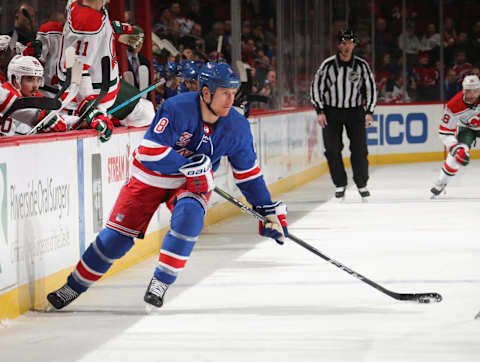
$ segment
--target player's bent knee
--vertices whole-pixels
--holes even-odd
[[[98,235],[96,241],[97,246],[101,253],[105,255],[107,258],[114,259],[118,259],[125,255],[131,248],[134,245],[133,238],[120,233],[117,231],[107,227],[102,229]]]
[[[187,197],[179,200],[173,209],[171,223],[171,228],[176,231],[191,236],[195,236],[199,235],[203,227],[203,222],[205,214],[205,210],[199,201],[189,197]]]

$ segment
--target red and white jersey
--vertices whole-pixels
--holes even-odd
[[[447,148],[449,148],[457,143],[456,135],[457,127],[460,126],[469,128],[476,131],[480,130],[480,102],[470,106],[465,104],[463,100],[463,91],[460,91],[449,101],[445,107],[443,116],[440,123],[439,130],[440,138]]]
[[[17,134],[25,134],[30,131],[32,127],[28,122],[32,122],[38,115],[38,110],[32,109],[26,109],[15,112],[15,118],[9,117],[2,123],[0,130],[0,136],[13,136]],[[11,106],[15,100],[22,97],[18,90],[15,89],[9,82],[5,82],[0,87],[0,115],[3,115]]]
[[[59,22],[55,22],[51,21],[41,25],[37,33],[37,40],[41,41],[42,45],[42,51],[39,59],[42,63],[44,67],[44,80],[46,85],[49,86],[58,87],[57,66],[59,60],[61,47],[63,28],[63,24]]]
[[[84,64],[81,84],[79,93],[76,98],[78,102],[90,95],[98,95],[100,92],[100,87],[102,80],[101,58],[105,56],[110,57],[110,87],[107,94],[98,107],[105,110],[111,106],[114,102],[120,86],[119,77],[119,71],[115,47],[115,40],[114,31],[110,22],[108,13],[104,7],[100,12],[95,10],[80,3],[80,1],[73,1],[67,13],[67,20],[63,29],[62,48],[57,74],[61,81],[65,81],[65,50],[72,45],[76,51],[77,58]]]

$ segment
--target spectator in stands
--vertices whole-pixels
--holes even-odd
[[[378,96],[377,102],[381,103],[386,101],[387,97],[387,85],[392,83],[393,77],[393,73],[392,69],[393,69],[391,62],[391,53],[385,53],[382,58],[381,63],[376,67],[375,74],[375,79],[378,92]]]
[[[211,21],[211,18],[204,9],[204,8],[200,6],[200,2],[197,0],[193,0],[190,2],[190,6],[188,11],[186,17],[194,22],[194,24],[199,24],[202,30],[204,31],[209,30],[209,26]],[[193,33],[193,29],[192,27],[192,31]]]
[[[441,38],[440,34],[436,30],[436,26],[432,23],[427,25],[426,33],[423,36],[421,42],[421,51],[428,53],[431,60],[434,61],[439,58],[439,54],[441,42]]]
[[[383,54],[391,52],[394,48],[394,43],[393,38],[391,34],[387,29],[387,24],[385,18],[381,17],[376,18],[375,41],[375,51],[381,58]]]
[[[268,106],[269,109],[277,109],[277,101],[278,95],[277,82],[276,71],[272,69],[268,71],[268,72],[265,80],[263,86],[258,93],[265,96],[269,97]]]
[[[252,35],[252,31],[250,23],[251,22],[247,20],[242,23],[241,36],[242,40],[244,40],[249,39]]]
[[[154,32],[161,38],[165,38],[169,31],[169,30],[172,26],[173,22],[169,8],[165,8],[161,11],[159,19],[156,22],[154,26]]]
[[[415,32],[415,26],[413,22],[408,22],[406,28],[406,33],[401,33],[398,39],[398,44],[399,48],[403,51],[404,50],[407,56],[407,64],[411,66],[414,64],[419,52],[421,48],[421,44]]]
[[[439,75],[437,70],[432,66],[430,64],[429,57],[428,53],[421,53],[418,58],[418,66],[413,67],[413,75],[415,79],[417,88],[417,96],[419,101],[432,101],[437,100],[437,91]]]
[[[212,29],[210,33],[206,35],[205,40],[207,53],[218,50],[217,49],[219,36],[223,36],[221,53],[222,53],[227,61],[227,63],[231,53],[230,46],[224,36],[225,34],[225,26],[222,21],[218,21],[213,24]]]
[[[194,23],[194,21],[186,18],[182,15],[181,10],[181,6],[179,1],[172,1],[170,7],[170,12],[172,19],[173,23],[179,24],[179,30],[181,35],[187,34],[190,33],[192,27]]]
[[[452,17],[446,17],[444,23],[444,29],[443,38],[444,46],[445,64],[452,64],[454,60],[454,51],[456,43],[457,37],[454,21]]]
[[[473,67],[472,64],[466,61],[466,53],[465,49],[461,48],[460,48],[456,50],[455,54],[455,58],[453,66],[453,69],[456,73],[457,81],[460,85],[465,75],[466,75],[470,73]]]
[[[404,86],[403,76],[400,72],[394,76],[393,84],[389,84],[387,89],[386,96],[386,103],[408,103],[412,101],[407,91]],[[403,96],[405,92],[405,97]]]
[[[451,67],[447,71],[446,76],[444,82],[444,95],[445,101],[448,101],[456,94],[461,90],[461,85],[457,82],[456,73]]]
[[[480,21],[477,21],[474,25],[468,37],[468,48],[467,46],[468,52],[468,59],[473,60],[476,62],[480,59]]]
[[[18,35],[18,42],[26,46],[28,42],[34,40],[36,36],[37,24],[35,10],[32,6],[28,1],[21,1],[15,10],[14,29]],[[25,16],[26,13],[29,17]]]

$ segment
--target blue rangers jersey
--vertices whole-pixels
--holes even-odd
[[[208,124],[202,121],[199,92],[188,92],[168,99],[162,104],[139,146],[135,150],[133,155],[132,176],[146,184],[157,187],[168,189],[175,189],[181,187],[185,182],[185,176],[178,171],[180,167],[191,162],[188,157],[197,154],[204,154],[210,157],[212,163],[213,171],[217,171],[222,156],[226,156],[232,167],[235,182],[246,198],[254,206],[272,204],[271,197],[258,164],[256,155],[253,146],[253,140],[248,120],[232,108],[226,117],[220,117],[215,124]]]

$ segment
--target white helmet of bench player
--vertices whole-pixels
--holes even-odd
[[[15,55],[11,60],[9,64],[7,70],[7,74],[8,80],[13,86],[13,75],[17,81],[18,85],[20,85],[22,75],[23,76],[36,76],[41,78],[40,84],[43,85],[43,79],[44,69],[42,65],[39,60],[31,56]]]
[[[476,75],[466,75],[462,83],[462,86],[464,90],[469,89],[476,89],[480,88],[480,80],[478,76]]]

